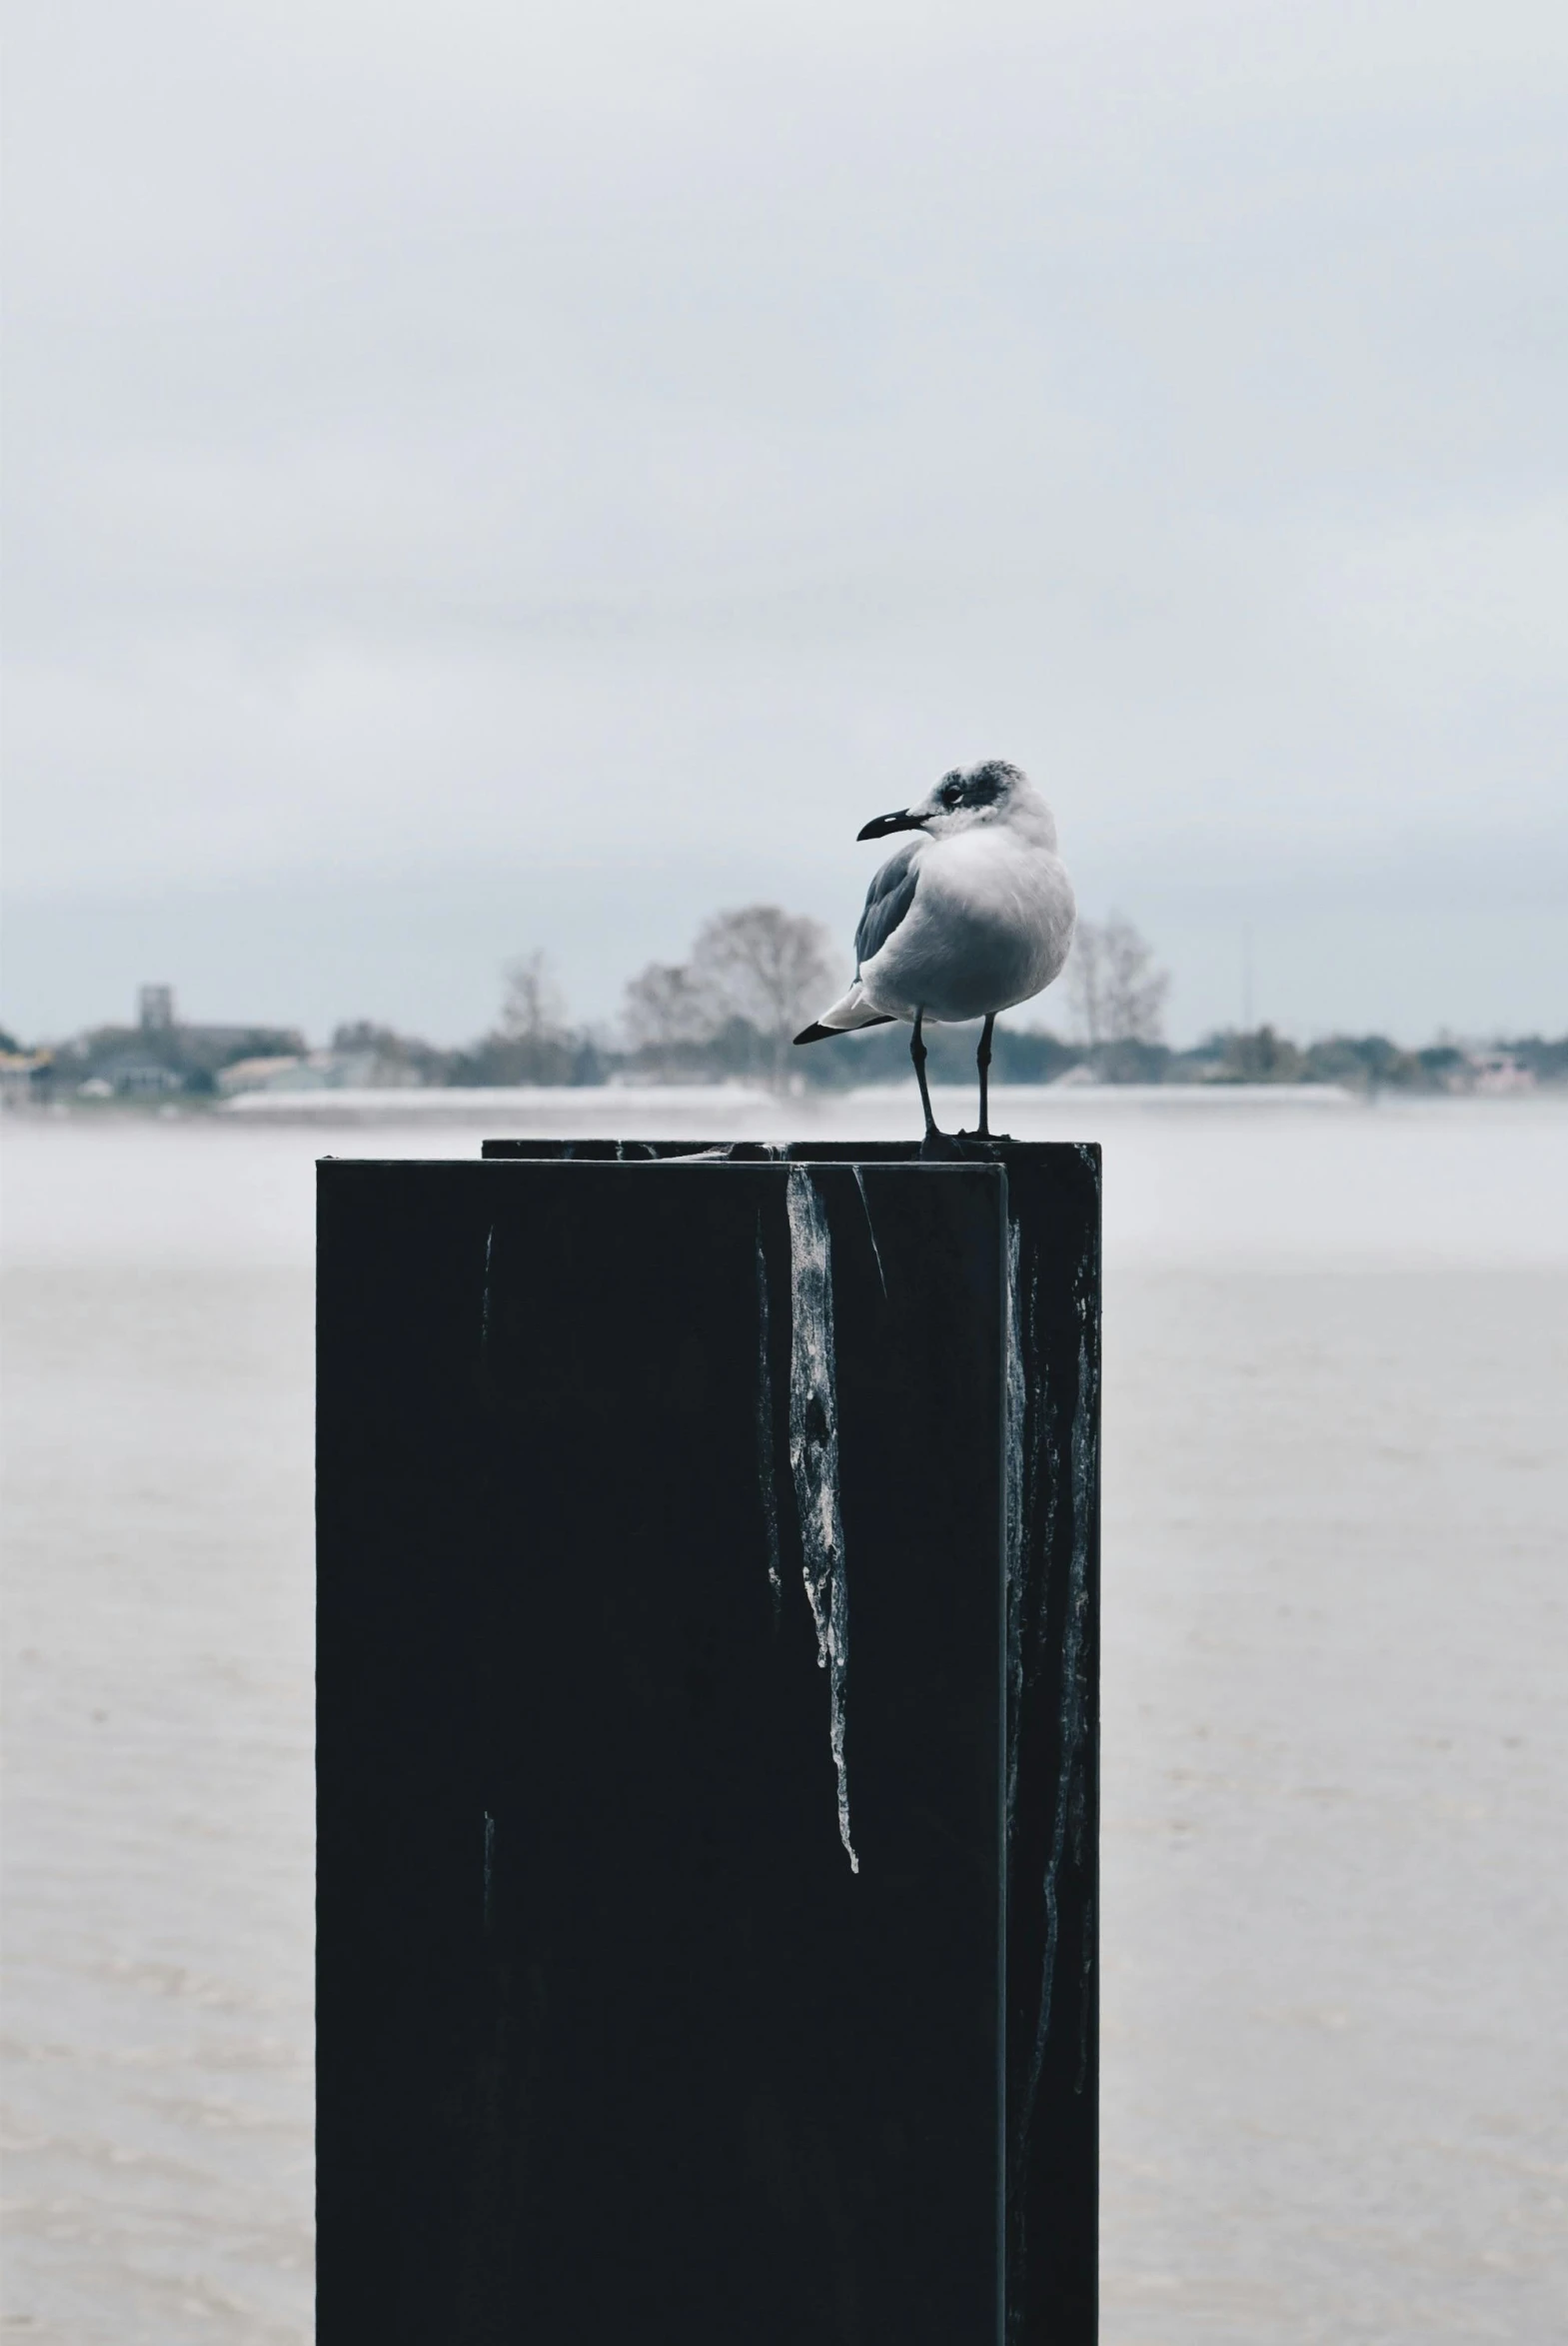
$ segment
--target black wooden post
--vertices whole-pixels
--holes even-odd
[[[551,2346],[948,2346],[1094,2339],[1095,2293],[1098,1171],[1093,1152],[1002,1144],[961,1164],[920,1163],[912,1149],[488,1144],[484,1163],[324,1163],[320,1180],[318,2294],[320,2346],[504,2340]]]

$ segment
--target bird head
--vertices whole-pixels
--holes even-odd
[[[970,829],[1001,824],[1031,816],[1049,818],[1040,799],[1021,770],[1004,761],[992,760],[964,769],[953,768],[921,799],[907,808],[873,819],[857,835],[860,840],[880,839],[898,831],[920,831],[936,839]]]

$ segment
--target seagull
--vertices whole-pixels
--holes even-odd
[[[988,1073],[995,1015],[1036,995],[1061,973],[1072,941],[1076,912],[1072,887],[1058,853],[1054,817],[1024,774],[1008,762],[993,760],[947,773],[921,801],[868,822],[857,836],[862,841],[909,833],[871,880],[855,939],[856,973],[847,992],[793,1040],[798,1045],[897,1020],[912,1021],[911,1053],[924,1117],[926,1144],[938,1139],[926,1082],[922,1024],[984,1020],[976,1057],[979,1087],[978,1139],[988,1139]]]

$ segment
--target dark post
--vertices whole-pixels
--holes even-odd
[[[1005,1144],[949,1165],[897,1148],[492,1143],[482,1163],[324,1163],[320,1182],[319,1459],[318,2335],[322,2346],[505,2342],[543,2346],[1088,2346],[1095,2333],[1098,1161],[1090,1150]]]

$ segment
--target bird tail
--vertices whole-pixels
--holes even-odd
[[[867,1002],[857,980],[842,998],[793,1039],[796,1045],[809,1044],[838,1034],[892,1022],[888,1015],[875,1012]]]

